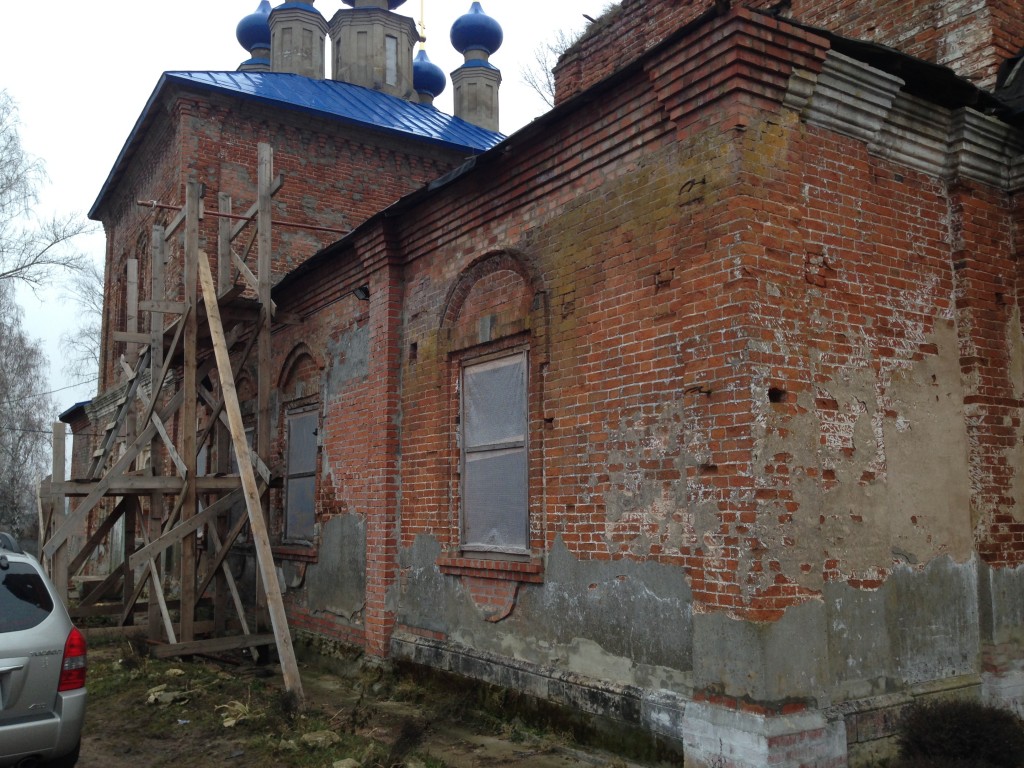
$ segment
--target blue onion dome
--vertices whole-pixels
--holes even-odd
[[[424,93],[436,98],[446,89],[447,79],[442,69],[430,61],[425,50],[421,49],[417,54],[413,63],[413,78],[414,90],[418,93]]]
[[[479,2],[473,2],[469,12],[456,20],[452,26],[450,36],[451,42],[455,49],[461,53],[471,50],[483,50],[490,54],[496,52],[500,47],[503,41],[503,32],[499,23],[484,12]]]
[[[271,35],[269,23],[269,16],[271,12],[271,6],[269,0],[261,0],[256,11],[244,17],[236,27],[236,37],[241,46],[250,53],[258,49],[269,49],[271,45]]]
[[[388,8],[392,11],[404,4],[407,0],[388,0]],[[344,3],[350,6],[354,7],[358,0],[343,0]]]

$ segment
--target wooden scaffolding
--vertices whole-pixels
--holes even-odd
[[[271,325],[276,309],[271,299],[271,200],[284,181],[274,177],[271,146],[258,145],[258,198],[246,212],[235,215],[229,195],[219,194],[217,213],[204,211],[204,187],[198,182],[187,183],[184,207],[151,202],[138,204],[175,212],[167,226],[154,225],[151,240],[152,275],[150,300],[139,300],[137,261],[128,265],[127,328],[113,336],[129,349],[119,361],[127,377],[114,419],[106,426],[85,478],[65,479],[64,424],[55,425],[50,504],[43,504],[42,552],[57,586],[66,600],[69,586],[123,520],[123,561],[81,595],[71,615],[86,618],[117,599],[118,626],[128,626],[145,609],[151,651],[162,656],[217,653],[276,644],[286,689],[302,701],[302,689],[267,529],[268,492],[272,477],[267,465],[271,434]],[[257,600],[269,615],[272,635],[251,632],[247,614],[227,557],[240,533],[248,526],[261,589]],[[257,375],[254,445],[247,437],[234,377],[255,351]],[[218,217],[218,273],[216,286],[208,256],[200,247],[200,221],[211,214]],[[176,236],[182,238],[182,284],[166,284],[168,249]],[[164,553],[172,548],[180,568],[177,601],[165,595]],[[199,464],[200,454],[217,457],[209,475]],[[149,333],[139,333],[139,312],[149,312]],[[240,255],[232,245],[247,231],[248,243]],[[201,604],[212,604],[212,619],[197,616]],[[244,505],[246,512],[232,522],[232,511]],[[85,543],[71,552],[72,535]],[[255,244],[255,269],[247,264]],[[200,558],[200,537],[207,544]]]

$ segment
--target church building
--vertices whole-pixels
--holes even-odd
[[[345,646],[498,685],[645,731],[682,752],[687,766],[857,766],[884,752],[903,709],[936,695],[975,698],[1024,714],[1024,340],[1024,5],[1019,0],[863,2],[843,0],[622,0],[593,22],[555,67],[556,107],[509,137],[499,132],[501,17],[511,4],[474,2],[449,35],[465,62],[449,78],[428,59],[402,0],[262,1],[236,32],[249,57],[235,72],[165,72],[89,212],[107,232],[101,383],[97,397],[64,415],[78,433],[74,474],[82,475],[97,444],[88,437],[120,408],[144,344],[176,335],[164,322],[197,284],[183,257],[189,237],[213,257],[219,295],[232,294],[224,317],[247,440],[268,470],[261,496],[287,625],[296,646],[328,655]],[[208,478],[237,475],[227,443],[180,410],[167,418],[169,436],[192,448],[180,460]],[[217,248],[264,188],[272,190],[269,272],[245,278],[263,233]],[[258,536],[242,531],[222,561],[241,585],[257,583]],[[141,506],[158,530],[173,510],[198,515],[213,478],[194,495]],[[196,228],[162,242],[194,187],[202,196]],[[171,351],[161,383],[153,366],[147,397],[160,400],[188,353]],[[244,349],[257,323],[267,322],[264,371]],[[155,447],[138,458],[142,475],[175,462]],[[214,393],[227,383],[204,368],[199,354],[197,386]],[[454,89],[454,117],[431,103],[445,86]],[[216,535],[197,523],[190,531],[200,551]],[[177,573],[204,597],[203,558],[198,573]],[[265,176],[260,146],[272,149],[273,174]],[[239,515],[224,507],[226,529]]]

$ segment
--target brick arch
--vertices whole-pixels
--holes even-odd
[[[518,252],[503,250],[486,254],[477,259],[464,270],[455,281],[449,291],[443,306],[439,324],[442,329],[454,326],[458,321],[464,307],[474,287],[483,280],[502,271],[513,272],[520,277],[529,299],[541,290],[541,281],[524,255]],[[529,313],[529,306],[526,306],[523,313]]]
[[[324,368],[323,360],[304,342],[299,342],[290,351],[284,361],[277,384],[279,392],[285,393],[288,386],[292,385],[296,378],[301,376],[304,372],[318,374],[308,376],[308,381],[313,387],[312,391],[305,394],[312,394],[319,391],[320,382],[318,372]]]

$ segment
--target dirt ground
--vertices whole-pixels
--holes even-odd
[[[527,766],[539,768],[566,768],[570,766],[610,766],[628,768],[672,763],[640,762],[579,744],[569,730],[527,723],[506,706],[500,689],[456,688],[444,681],[415,679],[411,674],[353,665],[351,673],[340,674],[306,664],[300,666],[307,706],[298,712],[284,693],[278,666],[257,666],[244,659],[155,660],[140,654],[124,640],[91,646],[88,685],[90,696],[79,768],[199,767],[208,766],[354,768],[474,768],[478,766]]]

